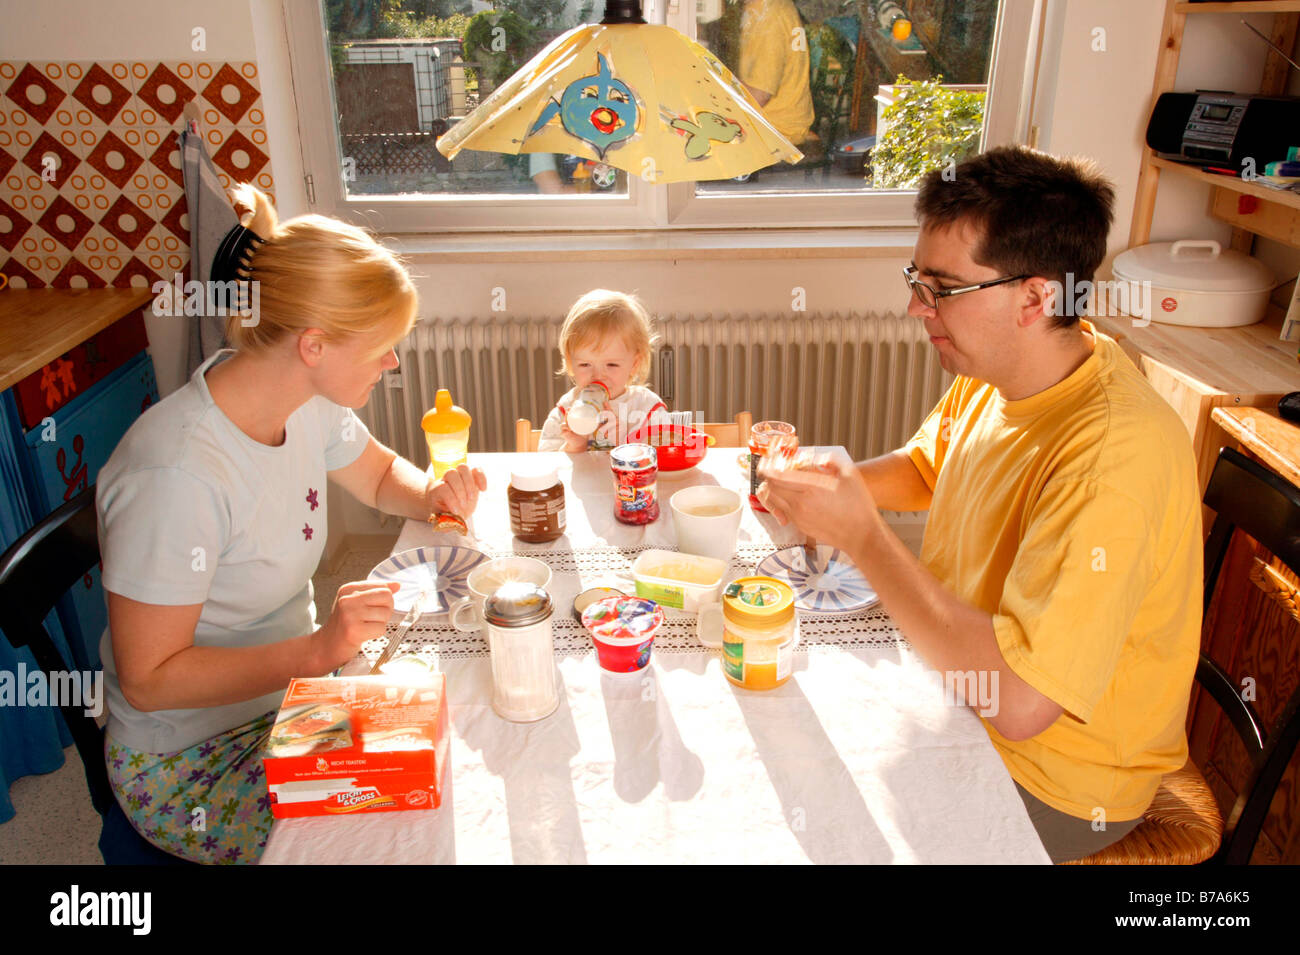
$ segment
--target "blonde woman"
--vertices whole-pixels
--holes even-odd
[[[574,384],[548,415],[539,438],[538,451],[566,451],[607,450],[618,445],[666,408],[661,398],[642,383],[647,380],[655,336],[649,314],[637,296],[597,288],[581,296],[571,308],[561,329],[559,345],[562,357],[561,374],[566,374]],[[576,434],[567,426],[566,413],[581,390],[594,381],[606,385],[609,397],[596,432],[589,436]]]
[[[109,622],[102,643],[109,711],[105,754],[115,793],[131,823],[152,843],[181,858],[212,863],[255,862],[262,852],[272,819],[259,755],[290,677],[327,674],[354,656],[362,642],[382,635],[394,603],[390,588],[361,582],[344,583],[323,625],[317,625],[310,580],[323,551],[327,527],[327,485],[332,482],[367,505],[419,520],[439,511],[470,515],[486,482],[481,472],[462,466],[437,482],[371,437],[352,409],[362,407],[384,371],[399,365],[394,348],[416,320],[417,294],[402,265],[364,230],[321,216],[304,216],[280,224],[266,195],[242,185],[235,199],[252,213],[226,240],[213,265],[214,278],[232,275],[259,283],[256,321],[229,316],[226,335],[233,347],[206,360],[187,384],[143,415],[129,430],[98,477],[97,504]]]

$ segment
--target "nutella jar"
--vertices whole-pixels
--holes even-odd
[[[554,541],[564,533],[566,516],[564,487],[554,468],[539,470],[513,470],[507,492],[512,530],[515,536],[527,543],[543,543]]]

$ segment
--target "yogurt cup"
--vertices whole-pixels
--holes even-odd
[[[595,601],[583,612],[582,623],[592,637],[600,667],[605,672],[616,675],[634,675],[647,668],[653,646],[654,635],[663,623],[665,618],[663,609],[653,601],[631,596],[611,596]]]

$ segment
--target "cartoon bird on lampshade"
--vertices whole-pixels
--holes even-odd
[[[617,167],[653,183],[730,179],[779,162],[797,162],[803,154],[770,124],[741,82],[708,50],[667,25],[644,23],[639,0],[611,0],[603,23],[580,26],[559,36],[504,83],[472,113],[438,139],[437,148],[450,160],[463,148],[515,154],[537,152],[574,155]]]

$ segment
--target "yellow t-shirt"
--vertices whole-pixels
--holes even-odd
[[[1065,380],[1029,398],[1008,402],[989,384],[960,376],[905,448],[934,494],[920,560],[959,598],[991,614],[999,649],[1011,670],[1066,711],[1049,728],[1026,741],[1008,741],[986,722],[986,728],[1013,778],[1041,801],[1076,818],[1093,819],[1099,806],[1110,821],[1135,820],[1148,807],[1162,775],[1182,767],[1188,755],[1184,724],[1200,643],[1202,562],[1201,508],[1191,443],[1184,425],[1113,341],[1084,321],[1080,326],[1094,338],[1093,354]]]
[[[814,118],[814,112],[810,88],[810,59],[807,39],[792,0],[748,0],[742,14],[741,22],[739,78],[748,85],[771,94],[771,98],[762,108],[765,117],[794,144],[798,145],[806,139]]]

